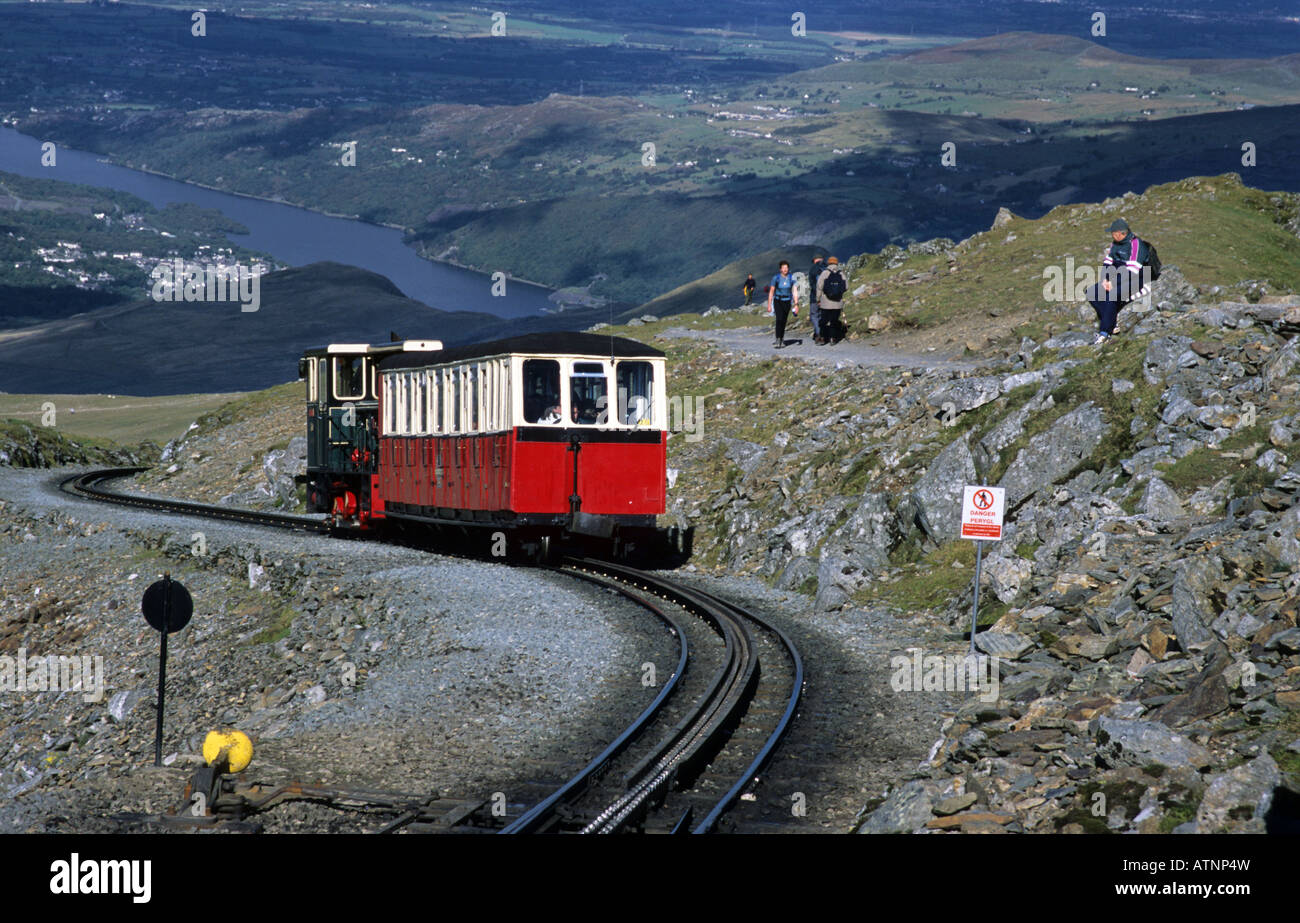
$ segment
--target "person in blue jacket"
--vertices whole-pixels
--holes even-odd
[[[788,261],[780,261],[779,272],[773,276],[768,293],[768,314],[774,314],[775,326],[774,348],[784,348],[784,335],[787,321],[790,314],[798,315],[798,294]]]
[[[1123,306],[1148,294],[1150,289],[1148,245],[1133,234],[1126,221],[1120,217],[1108,227],[1113,241],[1105,252],[1099,282],[1087,290],[1087,297],[1098,317],[1098,333],[1093,342],[1097,346],[1104,345],[1114,333],[1119,311]]]

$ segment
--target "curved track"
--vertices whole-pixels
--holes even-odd
[[[550,796],[505,828],[503,833],[523,833],[572,828],[583,833],[611,833],[626,830],[670,829],[674,832],[708,833],[716,829],[720,818],[756,782],[793,720],[803,688],[803,664],[796,648],[784,633],[758,616],[717,597],[653,574],[607,562],[574,558],[558,571],[616,589],[664,616],[657,600],[663,600],[706,623],[721,643],[712,674],[694,690],[696,698],[681,716],[632,762],[631,736],[639,736],[663,710],[669,692],[677,687],[688,662],[685,642],[678,668],[650,708],[619,738],[619,751],[606,750]],[[596,782],[611,771],[613,758],[624,751],[621,788],[608,786],[597,789]],[[673,629],[684,638],[680,621]]]
[[[573,777],[500,831],[507,834],[569,831],[591,833],[668,829],[677,832],[707,833],[716,830],[720,819],[757,781],[794,719],[804,683],[802,660],[793,643],[778,627],[726,600],[648,572],[594,559],[572,558],[553,570],[615,591],[656,614],[680,641],[677,665],[655,699],[624,732]],[[69,476],[59,483],[61,490],[90,499],[162,511],[292,530],[329,533],[329,526],[319,518],[253,511],[121,493],[105,488],[104,482],[135,475],[144,468],[114,468]],[[708,627],[696,649],[713,648],[704,658],[714,669],[699,680],[687,677],[694,650],[687,637],[702,633],[695,620]],[[642,737],[657,739],[651,746],[641,744]]]
[[[60,482],[60,489],[70,494],[100,501],[148,509],[292,530],[325,533],[330,531],[328,525],[317,517],[246,510],[185,501],[157,498],[144,495],[125,494],[110,490],[102,486],[105,482],[125,478],[149,469],[142,467],[127,467],[92,471],[67,477]]]

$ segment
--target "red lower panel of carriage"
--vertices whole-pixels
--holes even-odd
[[[576,463],[578,492],[583,513],[607,515],[659,515],[665,511],[666,434],[661,431],[607,431],[522,426],[510,432],[479,436],[381,437],[379,469],[373,506],[376,513],[392,503],[429,510],[444,509],[562,515],[569,512]]]

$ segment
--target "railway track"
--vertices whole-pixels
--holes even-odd
[[[756,783],[796,715],[803,684],[803,664],[796,648],[784,633],[758,616],[717,597],[654,574],[603,561],[571,559],[559,571],[615,590],[646,606],[670,624],[680,640],[679,665],[657,698],[623,735],[553,793],[505,827],[502,833],[573,832],[601,834],[628,832],[714,833],[725,813]],[[692,691],[692,704],[670,709],[668,702],[686,695],[683,680],[692,660],[684,620],[664,610],[669,606],[704,622],[720,642]],[[650,746],[633,745],[642,738],[655,740]]]
[[[148,469],[142,466],[98,470],[70,476],[60,482],[60,489],[67,493],[90,499],[158,511],[195,515],[207,518],[307,532],[328,533],[328,525],[316,517],[238,509],[186,501],[157,498],[141,495],[125,494],[103,487],[106,482],[128,477]]]
[[[629,727],[571,778],[500,828],[501,834],[654,832],[707,833],[725,829],[721,820],[757,783],[797,713],[804,679],[801,657],[791,640],[778,627],[726,600],[653,573],[591,558],[568,558],[553,571],[614,591],[655,614],[678,639],[678,661],[657,695]],[[260,512],[120,493],[103,485],[147,469],[119,467],[72,475],[59,483],[63,491],[98,501],[297,531],[329,533],[327,524],[312,517]],[[417,809],[382,827],[382,831],[433,829]],[[484,821],[485,811],[465,810],[463,822]]]

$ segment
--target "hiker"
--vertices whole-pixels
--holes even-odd
[[[838,259],[831,255],[826,261],[826,267],[817,279],[816,286],[816,295],[821,303],[820,334],[815,340],[820,345],[839,343],[847,333],[842,316],[842,301],[847,289],[847,282],[838,264]]]
[[[797,317],[798,311],[798,294],[788,261],[782,260],[779,265],[779,273],[773,276],[769,289],[768,300],[768,314],[775,314],[775,329],[774,348],[784,348],[784,334],[788,317],[791,312]]]
[[[818,292],[818,283],[824,268],[824,258],[820,255],[816,255],[813,260],[812,265],[807,277],[809,286],[809,298],[810,306],[809,310],[810,320],[815,343],[824,343],[820,329],[820,298]]]
[[[752,297],[756,287],[756,282],[751,272],[744,281],[743,288],[745,299],[744,305],[748,306],[752,305]]]
[[[1132,233],[1126,221],[1120,217],[1109,226],[1112,242],[1104,254],[1103,266],[1099,274],[1101,281],[1087,290],[1086,298],[1093,306],[1098,318],[1098,332],[1093,342],[1095,346],[1104,345],[1114,333],[1119,310],[1127,304],[1148,294],[1150,290],[1150,271],[1145,271],[1150,262],[1150,246]]]

